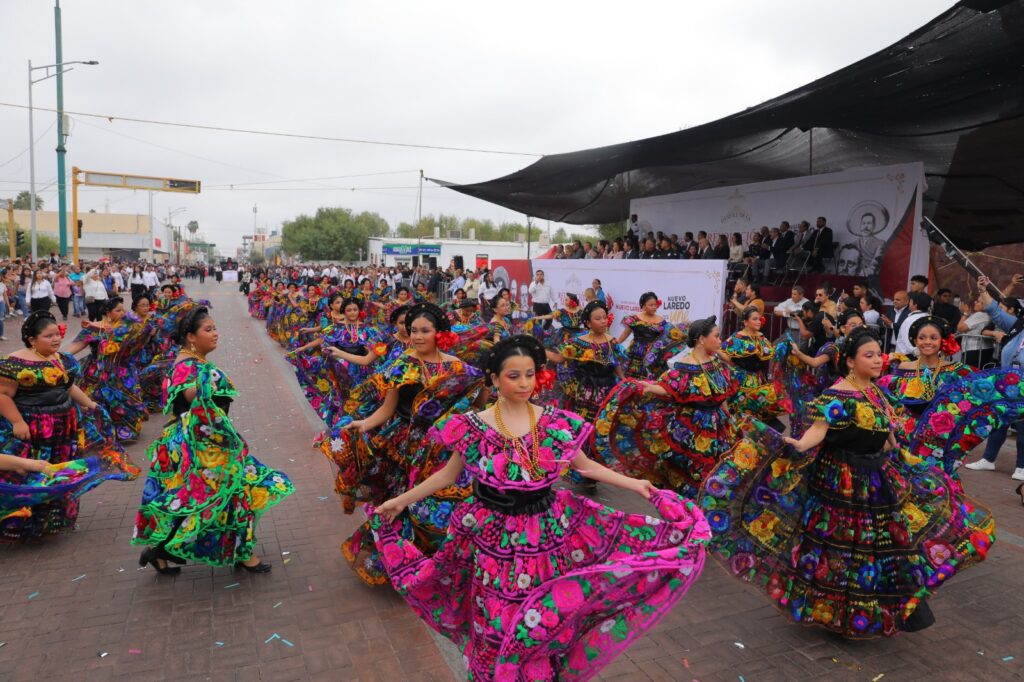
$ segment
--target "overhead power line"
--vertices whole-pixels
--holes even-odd
[[[227,132],[276,137],[372,145],[435,150],[519,156],[540,157],[544,154],[461,147],[381,141],[283,132],[246,129],[200,124],[185,123],[83,112],[79,112],[64,110],[64,114],[108,120],[110,122],[119,121],[221,132]],[[0,106],[23,109],[28,109],[27,105],[0,102]],[[33,107],[41,111],[57,112],[54,108]]]

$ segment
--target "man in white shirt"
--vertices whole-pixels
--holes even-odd
[[[125,289],[124,279],[122,274],[120,270],[114,267],[111,271],[111,275],[113,279],[115,287],[115,292],[123,292]]]
[[[154,293],[155,289],[159,287],[159,278],[152,265],[147,265],[143,274],[143,282],[151,294]]]
[[[916,349],[909,337],[909,331],[915,320],[928,314],[931,306],[931,297],[922,292],[913,292],[908,295],[909,300],[908,307],[910,312],[900,327],[897,335],[895,348],[896,352],[909,356],[916,355]]]
[[[532,308],[535,316],[549,315],[552,311],[551,305],[553,298],[553,292],[551,286],[545,282],[545,275],[543,270],[536,270],[534,281],[529,285],[528,292],[532,300]],[[544,325],[545,329],[551,328],[552,320],[545,320]]]
[[[454,278],[448,287],[449,291],[452,295],[459,289],[465,287],[466,280],[461,269],[456,269]]]
[[[794,285],[791,290],[791,297],[783,301],[774,307],[773,314],[787,319],[787,327],[790,335],[797,339],[799,338],[800,322],[796,319],[801,313],[803,305],[807,300],[804,296],[804,288],[800,285]]]

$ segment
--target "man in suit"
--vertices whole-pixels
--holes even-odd
[[[811,269],[819,272],[824,269],[823,259],[833,259],[834,253],[833,231],[827,225],[826,217],[820,216],[816,219],[816,224],[807,239],[808,246],[811,253]]]
[[[904,323],[910,312],[908,305],[908,292],[900,290],[894,293],[892,297],[893,307],[891,315],[881,315],[879,319],[881,323],[886,329],[886,340],[885,349],[891,349],[898,335],[900,327]]]

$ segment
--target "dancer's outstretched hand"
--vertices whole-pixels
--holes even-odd
[[[389,521],[394,521],[398,514],[399,514],[405,509],[407,505],[400,501],[399,498],[393,498],[388,500],[376,508],[376,512],[383,516]]]
[[[633,479],[633,483],[632,490],[641,496],[645,499],[650,500],[652,495],[657,489],[651,482],[645,479]]]

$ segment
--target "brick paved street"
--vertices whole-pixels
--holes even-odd
[[[151,569],[137,570],[138,549],[128,545],[142,483],[108,483],[84,498],[77,532],[29,546],[0,546],[0,682],[49,679],[104,680],[459,680],[445,659],[459,661],[445,642],[440,644],[390,589],[366,589],[348,570],[337,548],[359,518],[340,514],[327,461],[309,446],[316,424],[275,344],[269,340],[261,323],[248,319],[244,301],[231,284],[192,285],[191,294],[211,298],[223,341],[213,360],[231,375],[241,394],[230,415],[259,459],[290,474],[298,492],[265,516],[258,530],[258,551],[275,565],[270,576],[251,576],[239,571],[188,565],[177,578],[158,577]],[[930,602],[939,623],[925,632],[891,639],[849,643],[815,629],[789,625],[758,595],[731,578],[711,560],[690,595],[653,631],[605,671],[601,679],[612,680],[864,680],[996,680],[1021,678],[1024,665],[1024,512],[1011,489],[1012,455],[1005,452],[998,472],[964,472],[968,490],[996,512],[1000,535],[987,561],[953,580]],[[154,416],[130,454],[140,464],[163,419]],[[644,510],[641,501],[602,489],[599,500],[630,510]],[[11,319],[2,352],[16,348],[18,320]]]

